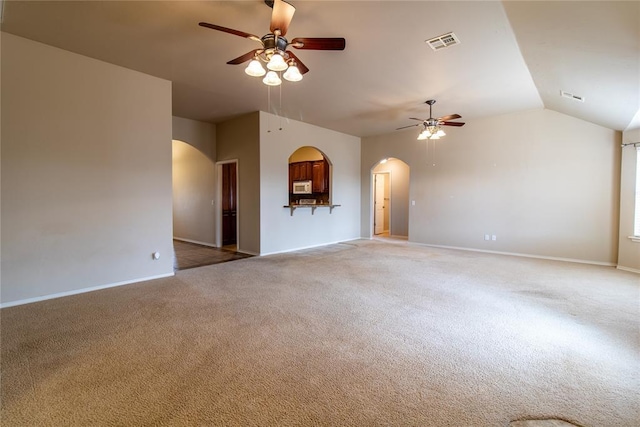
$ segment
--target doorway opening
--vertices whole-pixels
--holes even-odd
[[[237,160],[218,162],[218,200],[219,211],[217,217],[217,246],[234,252],[238,251],[239,233],[238,221],[239,217]]]
[[[373,173],[374,187],[374,197],[373,201],[374,207],[374,227],[373,232],[375,236],[385,237],[389,237],[390,227],[390,173],[388,172]]]
[[[389,238],[407,240],[409,235],[409,196],[410,168],[404,161],[394,158],[384,158],[371,169],[371,185],[372,189],[371,206],[371,235],[375,238]]]

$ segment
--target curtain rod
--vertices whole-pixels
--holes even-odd
[[[621,147],[624,147],[633,145],[634,147],[638,147],[640,146],[640,142],[633,142],[629,143],[625,143],[621,144]]]

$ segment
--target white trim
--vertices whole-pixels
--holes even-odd
[[[639,269],[635,269],[618,265],[616,268],[620,270],[621,270],[634,273],[640,274],[640,270]]]
[[[639,243],[640,243],[640,236],[628,236],[628,238],[634,242]]]
[[[408,242],[410,243],[423,246],[436,247],[440,248],[460,250],[478,252],[512,256],[531,258],[550,260],[595,265],[611,267],[616,267],[616,263],[604,262],[558,257],[543,256],[530,254],[506,252],[460,247],[440,245],[427,244],[412,242]]]
[[[205,242],[204,242],[188,239],[177,237],[175,237],[174,235],[173,240],[184,241],[182,242],[192,243],[205,246],[216,248],[219,247],[214,244]]]
[[[279,251],[272,252],[260,254],[259,256],[264,256],[280,254],[293,252],[303,250],[316,248],[334,244],[344,243],[345,242],[357,240],[361,240],[363,237],[355,237],[353,238],[345,239],[341,239],[341,240],[314,245],[290,249]]]
[[[80,294],[104,289],[126,285],[143,282],[168,277],[176,275],[174,272],[160,275],[141,278],[92,287],[79,289],[32,298],[8,302],[0,304],[0,309],[15,306],[27,304],[52,299]]]

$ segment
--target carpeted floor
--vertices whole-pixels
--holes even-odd
[[[255,258],[181,271],[173,277],[1,310],[1,420],[2,426],[181,425],[269,426],[278,425],[508,426],[512,420],[562,419],[584,427],[638,427],[640,418],[639,275],[604,267],[423,247],[404,243],[357,241],[307,251]]]

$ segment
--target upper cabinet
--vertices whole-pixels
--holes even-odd
[[[329,169],[327,161],[324,159],[319,161],[314,161],[312,164],[312,185],[313,193],[324,193],[329,191]]]
[[[314,179],[313,178],[312,162],[308,161],[302,161],[300,162],[290,163],[289,168],[289,174],[290,182],[297,181],[302,181]]]

